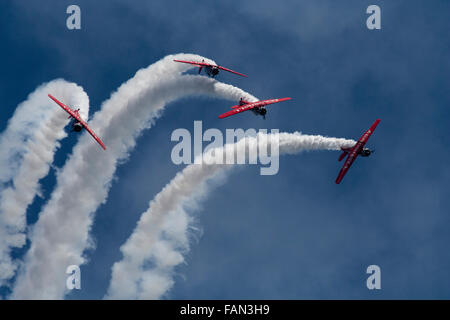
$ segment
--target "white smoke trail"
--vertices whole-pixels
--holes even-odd
[[[159,299],[173,286],[173,271],[176,266],[185,261],[183,255],[189,248],[189,237],[188,232],[191,219],[184,209],[187,205],[195,208],[199,206],[200,200],[207,196],[212,190],[210,185],[206,185],[207,181],[220,179],[223,173],[231,169],[232,165],[207,164],[214,163],[212,154],[223,154],[227,152],[254,152],[258,148],[265,147],[273,141],[279,141],[280,154],[293,154],[306,150],[340,150],[340,146],[345,147],[354,145],[355,141],[328,137],[305,135],[296,132],[292,134],[286,133],[263,135],[242,139],[235,144],[227,144],[222,148],[210,150],[203,155],[203,163],[190,165],[176,175],[150,203],[147,211],[143,213],[133,233],[121,248],[123,259],[112,266],[112,277],[106,298],[111,299]]]
[[[153,122],[167,103],[183,97],[194,95],[204,95],[238,101],[241,96],[253,102],[257,99],[238,88],[201,76],[181,75],[191,66],[171,61],[175,59],[208,59],[195,55],[180,54],[165,57],[147,68],[139,70],[134,77],[122,85],[108,100],[103,103],[101,111],[97,112],[90,123],[107,146],[107,151],[101,150],[92,138],[86,135],[82,136],[62,170],[57,174],[57,185],[49,201],[43,209],[31,235],[31,246],[25,257],[24,268],[19,274],[11,298],[24,299],[32,298],[39,299],[56,299],[63,298],[65,291],[66,268],[70,265],[80,265],[84,263],[83,251],[91,244],[89,233],[96,210],[106,199],[117,165],[125,161],[136,144],[136,139],[144,129],[150,128]]]
[[[48,98],[47,94],[52,93],[67,104],[79,106],[81,115],[86,119],[89,111],[89,101],[88,97],[81,87],[61,79],[57,79],[40,86],[22,103],[18,106],[6,129],[0,137],[0,165],[2,169],[0,177],[0,286],[5,284],[5,281],[14,276],[17,264],[11,260],[10,255],[11,248],[25,246],[26,238],[25,230],[26,226],[26,210],[40,189],[39,180],[47,175],[56,150],[60,146],[58,141],[67,136],[63,128],[68,124],[67,114]]]

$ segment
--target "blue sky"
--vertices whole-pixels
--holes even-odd
[[[2,105],[0,131],[4,130],[17,105],[41,83],[61,77],[81,85],[89,95],[92,113],[123,82],[133,76],[135,72],[169,54],[183,52],[204,55],[223,65],[249,75],[249,79],[221,73],[219,80],[238,86],[260,98],[292,96],[294,100],[270,108],[266,122],[247,113],[222,121],[216,116],[229,108],[229,102],[202,98],[184,99],[170,105],[153,128],[142,135],[128,162],[120,166],[107,203],[99,208],[92,231],[97,249],[85,252],[90,262],[82,267],[82,290],[70,293],[67,299],[100,299],[109,285],[111,265],[122,257],[118,248],[128,237],[151,199],[181,168],[170,161],[172,130],[179,128],[193,129],[193,120],[203,120],[203,128],[268,128],[357,139],[377,117],[383,119],[368,144],[377,150],[373,157],[357,160],[340,186],[333,184],[340,167],[335,152],[313,152],[281,157],[279,174],[272,176],[260,176],[258,167],[248,167],[233,174],[206,199],[200,212],[192,213],[203,234],[191,247],[186,264],[177,269],[176,284],[166,297],[170,299],[241,299],[450,298],[450,291],[449,214],[448,181],[450,177],[449,126],[450,2],[444,0],[424,1],[285,1],[278,3],[271,1],[58,1],[42,0],[38,2],[15,0],[0,3],[1,49],[0,98]],[[45,199],[37,199],[28,210],[29,224],[35,223],[42,204],[49,198],[56,179],[53,172],[42,181]],[[68,31],[65,26],[67,5],[76,3],[82,8],[82,31]],[[382,30],[370,31],[365,27],[366,7],[375,3],[382,8]],[[381,266],[382,288],[379,292],[366,289],[366,267],[372,264]],[[78,137],[71,134],[56,155],[55,165],[61,168]]]

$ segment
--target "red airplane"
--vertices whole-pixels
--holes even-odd
[[[98,138],[96,134],[91,130],[87,124],[81,117],[79,114],[80,109],[74,110],[59,101],[54,97],[52,95],[48,94],[49,97],[53,100],[62,108],[68,113],[69,113],[69,119],[73,117],[72,127],[72,131],[79,132],[84,128],[88,131],[91,135],[100,145],[105,151],[107,149],[106,148],[102,141]]]
[[[230,69],[225,68],[221,66],[205,63],[203,59],[202,62],[191,61],[177,60],[176,59],[173,61],[178,62],[185,63],[194,65],[198,67],[199,67],[199,69],[198,73],[199,75],[204,67],[206,72],[210,77],[214,78],[219,72],[219,68],[221,70],[227,71],[244,77],[248,77],[245,75],[237,72]]]
[[[348,155],[343,167],[342,167],[336,180],[336,184],[340,183],[350,167],[353,163],[357,157],[359,155],[363,157],[367,157],[371,155],[374,151],[364,147],[368,140],[379,123],[381,119],[377,119],[372,125],[362,136],[356,143],[353,147],[347,148],[341,148],[343,152],[340,156],[338,160],[339,161],[343,160],[344,157]]]
[[[253,111],[257,115],[261,115],[264,119],[267,112],[265,106],[268,105],[284,101],[292,99],[290,97],[286,97],[286,98],[263,100],[255,102],[249,103],[251,102],[246,101],[241,98],[238,105],[232,106],[232,110],[220,115],[219,118],[224,118],[236,114],[249,110]]]

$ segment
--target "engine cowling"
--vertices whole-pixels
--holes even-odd
[[[367,148],[363,148],[365,149],[361,150],[360,154],[361,156],[366,157],[370,156],[372,152],[371,151],[371,150]]]
[[[219,69],[217,68],[212,68],[211,73],[214,77],[215,76],[219,73]]]
[[[73,131],[78,132],[79,132],[83,129],[83,125],[79,122],[75,122],[73,125]]]

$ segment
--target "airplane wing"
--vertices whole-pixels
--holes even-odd
[[[261,107],[272,104],[292,99],[290,97],[286,97],[286,98],[264,100],[261,100],[256,102],[245,104],[241,106],[237,105],[235,106],[231,106],[232,110],[220,115],[219,117],[220,119],[228,117],[232,115],[240,113],[257,107]]]
[[[380,119],[377,119],[372,125],[361,137],[358,142],[360,142],[364,144],[365,146],[365,144],[373,133],[380,121]]]
[[[61,102],[54,97],[50,94],[47,95],[54,101],[63,109],[73,118],[79,121],[82,119],[72,110],[72,109]]]
[[[354,147],[355,146],[348,148],[342,148],[341,146],[341,150],[343,151],[341,155],[339,156],[338,160],[339,162],[343,160],[348,154],[349,153],[351,152]]]
[[[272,99],[257,101],[261,104],[258,106],[264,106],[273,104],[289,100],[293,99],[289,97],[285,97],[287,98]]]
[[[195,66],[199,67],[198,74],[200,74],[202,70],[203,67],[213,66],[212,65],[207,63],[201,62],[187,61],[174,59],[175,62],[185,63],[194,65]]]
[[[219,69],[229,72],[233,73],[237,75],[243,76],[244,77],[248,77],[247,75],[237,72],[227,68],[221,66],[217,66]]]
[[[203,62],[187,61],[174,59],[175,62],[179,62],[184,63],[191,64],[201,68],[204,67],[216,67],[222,70],[236,74],[244,77],[248,77],[248,76],[238,72],[232,70],[224,67]]]
[[[86,122],[85,122],[81,119],[78,120],[89,133],[100,145],[104,150],[106,150],[106,146],[104,144],[100,139],[87,124]]]
[[[248,104],[240,106],[234,106],[232,107],[233,109],[220,115],[219,116],[220,119],[228,117],[254,108],[260,105],[256,103],[251,103],[249,104]]]
[[[357,157],[357,154],[351,153],[350,153],[347,158],[345,162],[343,167],[341,169],[336,180],[336,184],[339,184],[342,180],[349,169]]]
[[[213,66],[210,64],[202,62],[188,61],[174,59],[175,62],[185,63],[194,65],[200,67]]]

